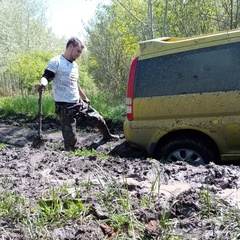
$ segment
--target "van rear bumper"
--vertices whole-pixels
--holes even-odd
[[[131,123],[132,125],[132,122],[127,120],[125,120],[124,125],[124,134],[127,141],[132,147],[139,149],[145,150],[151,157],[153,154],[157,143],[158,142],[153,140],[153,135],[154,137],[156,133],[156,129],[152,128],[141,127],[137,128],[135,125],[135,128],[132,128]]]

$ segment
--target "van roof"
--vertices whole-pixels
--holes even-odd
[[[192,50],[208,47],[226,44],[229,43],[240,42],[240,30],[232,30],[228,31],[196,36],[185,38],[178,38],[168,37],[158,38],[140,42],[140,53],[139,60],[149,58],[165,55]]]

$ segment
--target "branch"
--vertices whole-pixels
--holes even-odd
[[[139,21],[142,25],[147,26],[145,23],[136,16],[122,3],[118,0],[116,0],[126,11],[138,21]]]

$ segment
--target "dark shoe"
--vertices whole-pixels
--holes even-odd
[[[119,140],[119,136],[117,135],[110,134],[108,135],[103,137],[102,140],[105,141],[115,140]]]
[[[76,147],[65,147],[65,151],[73,151],[73,153],[76,149]]]
[[[108,135],[99,140],[95,141],[94,142],[95,147],[97,147],[104,144],[109,141],[114,140],[119,140],[119,136],[117,135],[109,134],[111,135]]]

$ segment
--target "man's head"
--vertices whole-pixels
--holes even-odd
[[[66,49],[65,54],[66,58],[71,61],[75,61],[78,57],[79,58],[84,48],[84,46],[81,41],[77,38],[75,37],[73,37],[69,39],[66,45]]]

